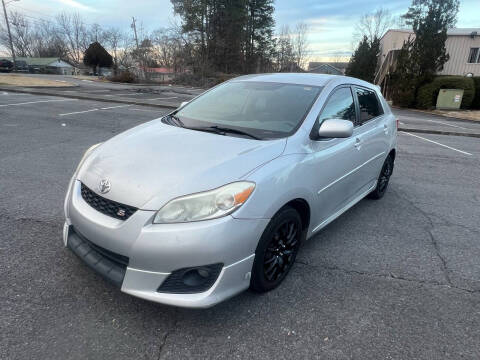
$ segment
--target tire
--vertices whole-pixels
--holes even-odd
[[[367,196],[371,199],[377,200],[382,198],[385,194],[388,187],[389,179],[392,174],[394,165],[393,157],[390,154],[386,159],[383,165],[378,179],[376,188]]]
[[[250,286],[251,289],[258,292],[266,292],[275,288],[284,280],[291,268],[297,255],[303,235],[302,222],[299,213],[294,209],[290,207],[285,207],[278,212],[270,221],[261,237],[256,249]]]

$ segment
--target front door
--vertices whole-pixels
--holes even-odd
[[[313,154],[310,159],[311,173],[316,178],[311,183],[315,185],[312,190],[316,195],[316,207],[314,223],[314,228],[319,227],[326,222],[337,212],[346,206],[355,194],[359,182],[357,170],[362,164],[358,153],[362,150],[359,146],[357,137],[353,136],[349,138],[311,140],[310,144]],[[356,108],[354,98],[350,86],[342,86],[333,90],[317,119],[318,125],[328,119],[344,119],[356,123]]]

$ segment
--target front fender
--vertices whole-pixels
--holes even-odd
[[[245,180],[256,182],[256,188],[250,199],[237,211],[232,214],[233,217],[241,219],[272,218],[279,209],[292,200],[299,198],[304,199],[310,205],[311,216],[314,216],[315,207],[313,207],[315,195],[307,186],[308,182],[307,174],[302,174],[302,162],[305,158],[306,154],[293,154],[279,157],[250,173],[245,178]]]

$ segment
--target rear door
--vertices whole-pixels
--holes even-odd
[[[358,169],[356,179],[358,180],[355,191],[357,194],[361,194],[373,186],[378,177],[382,165],[387,153],[389,132],[390,130],[386,122],[386,116],[377,95],[375,91],[363,87],[355,86],[353,88],[358,111],[357,122],[354,132],[354,136],[356,143],[357,155],[360,159],[361,167]]]

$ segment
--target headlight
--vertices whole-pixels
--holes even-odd
[[[153,223],[178,223],[196,221],[218,218],[232,213],[247,201],[255,188],[255,183],[242,181],[229,184],[213,190],[209,191],[185,196],[172,200],[159,210],[154,219]]]

